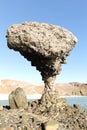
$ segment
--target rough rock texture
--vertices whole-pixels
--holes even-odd
[[[50,119],[53,118],[54,119],[59,115],[59,111],[60,107],[62,110],[66,105],[66,100],[62,98],[60,98],[58,97],[58,93],[54,91],[55,92],[51,91],[47,91],[47,92],[44,93],[46,94],[43,94],[40,100],[34,101],[31,103],[29,103],[29,105],[28,109],[33,111],[30,112],[35,113],[41,115],[42,115],[43,112],[44,114],[44,116]]]
[[[2,128],[4,129],[4,126],[6,130],[7,130],[8,127],[12,127],[14,129],[12,130],[16,129],[19,130],[20,128],[20,130],[24,129],[28,130],[48,130],[49,126],[49,121],[51,120],[55,120],[56,124],[53,122],[52,128],[55,127],[53,128],[59,127],[59,124],[57,124],[57,117],[58,119],[60,109],[62,110],[66,106],[66,102],[65,99],[62,99],[58,97],[57,92],[56,93],[53,91],[46,91],[46,92],[42,97],[40,100],[33,101],[28,103],[28,108],[26,109],[22,109],[26,107],[23,107],[23,103],[21,107],[19,107],[21,102],[24,102],[20,100],[22,100],[22,98],[20,98],[20,91],[18,87],[15,91],[16,91],[17,95],[17,99],[15,101],[15,97],[13,93],[14,93],[13,91],[11,96],[10,94],[11,97],[13,94],[13,100],[10,101],[13,101],[14,99],[14,103],[18,105],[17,106],[16,109],[10,109],[8,110],[4,108],[4,111],[3,109],[1,113],[0,111],[0,128]],[[44,129],[43,128],[44,125]],[[21,109],[18,109],[19,108]]]
[[[47,111],[45,111],[39,114],[38,112],[34,111],[33,113],[29,111],[31,110],[29,109],[30,110],[18,109],[9,109],[9,110],[5,108],[3,109],[5,110],[0,111],[0,130],[8,130],[9,127],[9,130],[45,130],[44,128],[56,128],[54,129],[51,130],[55,130],[57,128],[55,127],[59,128],[56,130],[87,130],[87,112],[84,112],[79,106],[75,105],[73,107],[69,106],[66,105],[62,110],[60,107],[59,114],[55,116],[53,112],[51,116]],[[50,127],[50,120],[54,123],[51,123],[52,126]],[[30,108],[30,106],[28,107]],[[47,113],[47,115],[45,114]]]
[[[15,24],[8,28],[7,35],[8,48],[13,49],[16,51],[19,51],[27,60],[31,61],[32,66],[36,66],[36,69],[40,71],[45,84],[45,88],[46,88],[40,100],[35,101],[31,102],[28,104],[28,108],[26,111],[22,110],[22,115],[16,116],[16,117],[20,123],[15,122],[17,123],[16,128],[20,129],[20,130],[24,128],[24,125],[26,130],[28,129],[37,130],[47,130],[53,128],[54,128],[52,125],[52,127],[47,129],[46,124],[50,125],[49,124],[49,120],[55,120],[56,123],[55,128],[54,130],[58,129],[59,130],[66,130],[67,128],[68,127],[64,126],[66,121],[66,117],[68,118],[66,110],[67,107],[66,100],[58,97],[58,93],[55,91],[54,82],[56,75],[60,73],[62,64],[66,63],[66,58],[75,45],[77,41],[76,37],[70,32],[67,30],[61,27],[55,26],[50,24],[33,22],[25,22],[27,23],[19,24]],[[73,111],[71,108],[71,113],[73,113]],[[74,128],[73,126],[71,130],[75,129]],[[10,125],[14,127],[14,124]],[[63,115],[64,113],[64,118],[62,117]],[[20,119],[21,117],[21,123],[20,121],[19,117]],[[66,124],[70,121],[68,119],[68,121]],[[21,112],[18,109],[19,113]],[[84,111],[80,111],[80,113],[82,112]],[[86,126],[84,123],[84,127]],[[74,108],[77,109],[77,107]],[[84,119],[85,121],[85,116]]]
[[[22,88],[18,87],[20,88],[18,88],[10,93],[9,96],[9,104],[11,108],[12,109],[23,108],[27,109],[28,105],[26,95]]]
[[[55,76],[60,73],[61,69],[61,64],[67,63],[66,62],[66,56],[68,56],[70,51],[72,50],[75,45],[77,41],[76,37],[70,32],[67,30],[61,27],[49,24],[44,23],[32,22],[27,22],[20,24],[16,24],[9,27],[7,33],[7,37],[8,47],[11,49],[13,49],[20,52],[27,60],[31,61],[32,66],[36,66],[36,69],[40,71],[42,76],[43,81],[44,79],[46,89],[54,89],[53,84],[54,84]]]

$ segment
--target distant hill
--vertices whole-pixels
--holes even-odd
[[[27,82],[21,81],[12,80],[6,79],[8,80],[0,80],[0,94],[9,94],[10,92],[18,87],[22,87],[23,88],[27,95],[38,94],[42,94],[44,91],[44,86],[39,86],[31,84]],[[81,96],[87,96],[87,83],[80,83],[76,82],[73,82],[69,83],[59,83],[55,84],[55,87],[58,92],[58,95],[61,96],[70,96],[74,95]]]

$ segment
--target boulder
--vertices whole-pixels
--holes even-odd
[[[62,27],[53,25],[52,24],[33,22],[24,22],[26,23],[19,24],[15,24],[9,27],[7,31],[7,36],[6,34],[8,46],[11,49],[15,49],[13,50],[18,51],[29,61],[31,61],[32,66],[36,66],[36,69],[40,71],[42,76],[42,78],[44,81],[46,90],[50,89],[51,90],[55,90],[53,84],[54,86],[54,83],[56,75],[60,73],[61,69],[61,65],[66,63],[66,58],[69,54],[69,53],[73,48],[75,45],[77,41],[77,39],[71,32],[66,29]]]
[[[46,123],[44,125],[44,130],[58,130],[59,126],[59,125],[58,121],[54,120],[50,119],[52,120],[50,120]]]
[[[15,109],[22,108],[27,109],[28,105],[28,104],[27,100],[26,95],[22,88],[19,87],[13,91],[9,94],[9,104],[11,108],[11,109]]]

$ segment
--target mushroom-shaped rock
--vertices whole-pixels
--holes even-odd
[[[44,23],[32,22],[24,22],[26,23],[19,24],[15,24],[9,27],[7,31],[7,40],[8,46],[10,49],[14,49],[15,51],[19,51],[27,60],[31,61],[32,66],[36,66],[36,69],[40,71],[41,73],[43,81],[44,79],[46,89],[54,89],[54,87],[53,86],[56,75],[60,73],[62,64],[66,63],[66,56],[68,56],[70,51],[72,50],[75,45],[77,41],[77,38],[70,32],[68,30],[61,27],[49,24]]]

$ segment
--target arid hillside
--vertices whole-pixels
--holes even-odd
[[[36,86],[27,82],[22,81],[10,80],[0,80],[0,94],[8,94],[13,90],[18,87],[22,87],[26,93],[27,95],[38,94],[42,94],[44,91],[44,86],[37,86],[36,84]],[[70,82],[72,83],[59,83],[55,84],[55,87],[58,92],[58,95],[61,96],[69,96],[76,95],[83,96],[87,96],[87,83],[81,84],[83,83],[74,82]]]

